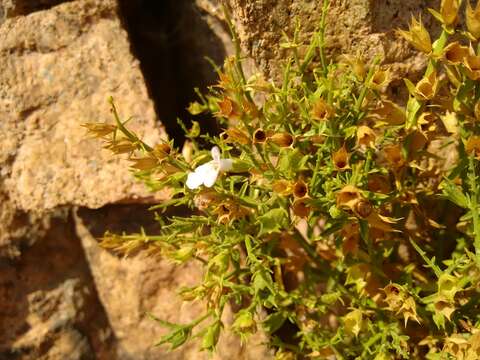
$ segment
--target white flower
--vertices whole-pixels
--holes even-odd
[[[220,159],[220,149],[216,146],[211,149],[211,151],[213,160],[200,166],[195,169],[195,171],[188,174],[186,185],[189,189],[195,189],[199,187],[203,184],[207,187],[212,187],[220,173],[221,172],[231,171],[233,164],[233,159]]]

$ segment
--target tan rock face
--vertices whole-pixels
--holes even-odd
[[[327,20],[327,32],[326,45],[330,55],[349,53],[355,55],[357,51],[368,60],[379,54],[386,64],[391,64],[396,78],[411,75],[416,76],[425,65],[425,59],[394,34],[394,29],[407,26],[412,15],[421,15],[428,28],[437,28],[427,10],[428,7],[438,8],[438,0],[403,0],[381,1],[359,0],[331,0]],[[247,52],[255,61],[259,69],[269,76],[277,76],[285,52],[280,47],[283,31],[292,37],[294,32],[296,18],[299,22],[303,38],[310,38],[320,21],[322,5],[323,1],[311,1],[307,0],[289,1],[255,0],[251,1],[239,0],[227,0],[238,28],[242,43]]]
[[[0,29],[0,61],[4,66],[0,78],[0,105],[3,126],[0,130],[0,137],[10,139],[1,145],[2,172],[6,173],[5,188],[13,202],[21,209],[40,211],[67,204],[95,207],[129,198],[140,193],[125,164],[107,152],[102,150],[99,141],[86,138],[81,123],[96,121],[112,121],[106,98],[111,95],[116,99],[121,113],[136,119],[132,124],[141,135],[151,142],[157,142],[162,132],[156,121],[152,104],[147,95],[143,79],[137,63],[130,54],[126,31],[122,30],[119,20],[114,17],[116,9],[114,1],[92,1],[86,0],[67,3],[47,11],[7,20]]]
[[[52,225],[43,238],[30,247],[24,249],[21,256],[14,260],[0,259],[0,343],[0,359],[90,359],[93,353],[100,359],[112,359],[114,339],[91,278],[89,267],[85,260],[82,248],[71,222],[67,217],[53,221]]]

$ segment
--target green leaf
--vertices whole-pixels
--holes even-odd
[[[417,115],[418,112],[422,106],[422,103],[413,96],[411,96],[408,101],[406,110],[407,114],[406,128],[408,129],[416,125]]]
[[[193,115],[197,115],[202,113],[208,110],[208,107],[197,102],[192,102],[187,109],[188,112]]]
[[[218,343],[220,332],[223,326],[221,322],[222,321],[216,321],[216,322],[209,326],[203,338],[202,343],[202,349],[204,349],[210,351],[214,351],[217,343]]]
[[[288,177],[292,177],[301,170],[305,168],[305,165],[308,160],[309,156],[308,155],[304,156],[301,152],[296,149],[293,150],[289,149],[282,149],[279,154],[279,160],[277,165],[277,169]]]
[[[276,312],[267,316],[263,322],[262,325],[266,332],[270,334],[274,333],[277,330],[281,327],[287,318],[287,316],[282,312]]]
[[[446,178],[441,182],[441,188],[445,197],[452,202],[457,205],[465,209],[469,208],[469,201],[467,197],[457,185],[453,183],[450,179]]]
[[[258,293],[263,290],[267,289],[274,293],[274,287],[272,278],[270,274],[263,268],[261,268],[253,274],[253,286],[256,293]]]
[[[257,218],[260,225],[260,229],[259,236],[266,234],[270,234],[276,232],[280,232],[282,228],[284,228],[286,224],[287,216],[287,212],[282,208],[276,208],[278,209],[273,209],[261,216]]]

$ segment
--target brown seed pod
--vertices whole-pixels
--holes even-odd
[[[323,121],[330,119],[335,115],[335,111],[334,108],[327,103],[322,99],[320,97],[313,105],[311,112],[311,116],[314,120],[318,120]]]
[[[266,132],[262,129],[256,129],[253,135],[253,141],[256,143],[265,143],[266,139],[267,141],[267,136]]]
[[[372,213],[373,209],[372,205],[371,204],[368,200],[364,199],[360,199],[355,203],[354,207],[354,211],[358,216],[362,218],[366,218]]]
[[[390,193],[391,189],[390,181],[387,176],[376,174],[369,176],[367,186],[369,191],[385,194]]]
[[[430,100],[434,98],[437,94],[438,88],[439,83],[436,71],[434,70],[427,76],[420,80],[417,84],[415,88],[415,95],[421,100]]]
[[[406,162],[404,158],[402,153],[400,144],[395,144],[397,145],[391,145],[385,146],[383,150],[383,154],[386,160],[392,167],[392,168],[396,169],[400,168],[404,166]]]
[[[374,148],[375,146],[376,135],[374,131],[370,127],[362,125],[358,127],[357,132],[357,147],[370,147]]]
[[[399,106],[391,101],[383,99],[379,104],[377,108],[372,111],[373,117],[379,119],[377,120],[383,121],[391,125],[400,125],[405,123],[406,119],[406,115],[404,110]]]
[[[359,189],[351,185],[347,185],[341,189],[336,195],[336,199],[337,207],[345,209],[346,208],[353,210],[354,206],[356,202],[363,198],[361,194]]]
[[[147,156],[148,157],[138,158],[133,158],[129,160],[133,162],[132,166],[130,167],[140,170],[150,170],[154,168],[159,164],[157,159],[155,157]]]
[[[276,180],[272,185],[272,191],[276,193],[283,196],[287,196],[291,194],[293,189],[292,188],[292,184],[290,181],[282,179],[283,180]]]
[[[443,57],[448,64],[453,65],[458,65],[463,62],[465,58],[469,55],[469,49],[467,46],[463,46],[461,45],[457,42],[452,42],[445,47],[443,51]]]
[[[234,106],[232,101],[228,98],[224,98],[223,100],[218,103],[219,109],[218,115],[229,119],[234,112]]]
[[[477,2],[475,9],[473,9],[470,3],[470,1],[467,1],[466,11],[466,15],[465,17],[467,28],[469,32],[474,38],[478,40],[480,37],[480,2]]]
[[[295,215],[304,218],[308,217],[311,211],[311,207],[306,203],[305,199],[296,199],[292,205],[292,210]]]
[[[349,168],[349,157],[345,145],[344,145],[332,155],[332,160],[336,169],[341,171],[345,170]]]
[[[242,131],[237,128],[233,127],[232,127],[228,129],[223,133],[223,134],[225,142],[230,143],[239,143],[245,145],[249,144],[250,140],[249,136]]]
[[[480,136],[478,136],[472,135],[467,141],[465,145],[465,149],[467,153],[472,154],[477,158],[480,158]]]
[[[390,82],[391,78],[389,69],[385,70],[381,69],[377,69],[373,75],[369,82],[369,86],[370,88],[378,91],[382,91],[387,87]]]
[[[293,195],[297,198],[302,198],[306,196],[308,192],[308,187],[306,183],[302,180],[297,180],[293,185]]]
[[[287,133],[277,133],[273,135],[268,139],[277,145],[281,147],[288,147],[292,146],[294,142],[294,138],[291,134]]]
[[[480,79],[480,56],[472,55],[468,55],[464,60],[463,64],[464,64],[467,75],[470,79],[476,81]]]
[[[162,143],[155,145],[153,152],[153,153],[159,160],[163,159],[168,156],[171,152],[171,146],[167,143]]]

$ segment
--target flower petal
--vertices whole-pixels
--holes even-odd
[[[233,160],[231,159],[220,159],[218,165],[219,172],[220,171],[226,172],[232,170],[233,166]]]
[[[219,174],[219,170],[212,168],[212,171],[208,171],[210,172],[204,174],[203,179],[203,184],[207,187],[212,187],[215,183]]]
[[[189,173],[187,178],[186,185],[189,189],[195,189],[199,187],[203,184],[203,178],[200,173],[194,172],[190,172],[192,173]]]
[[[220,161],[220,148],[219,150],[218,146],[214,146],[211,150],[211,153],[213,160],[217,162]]]

